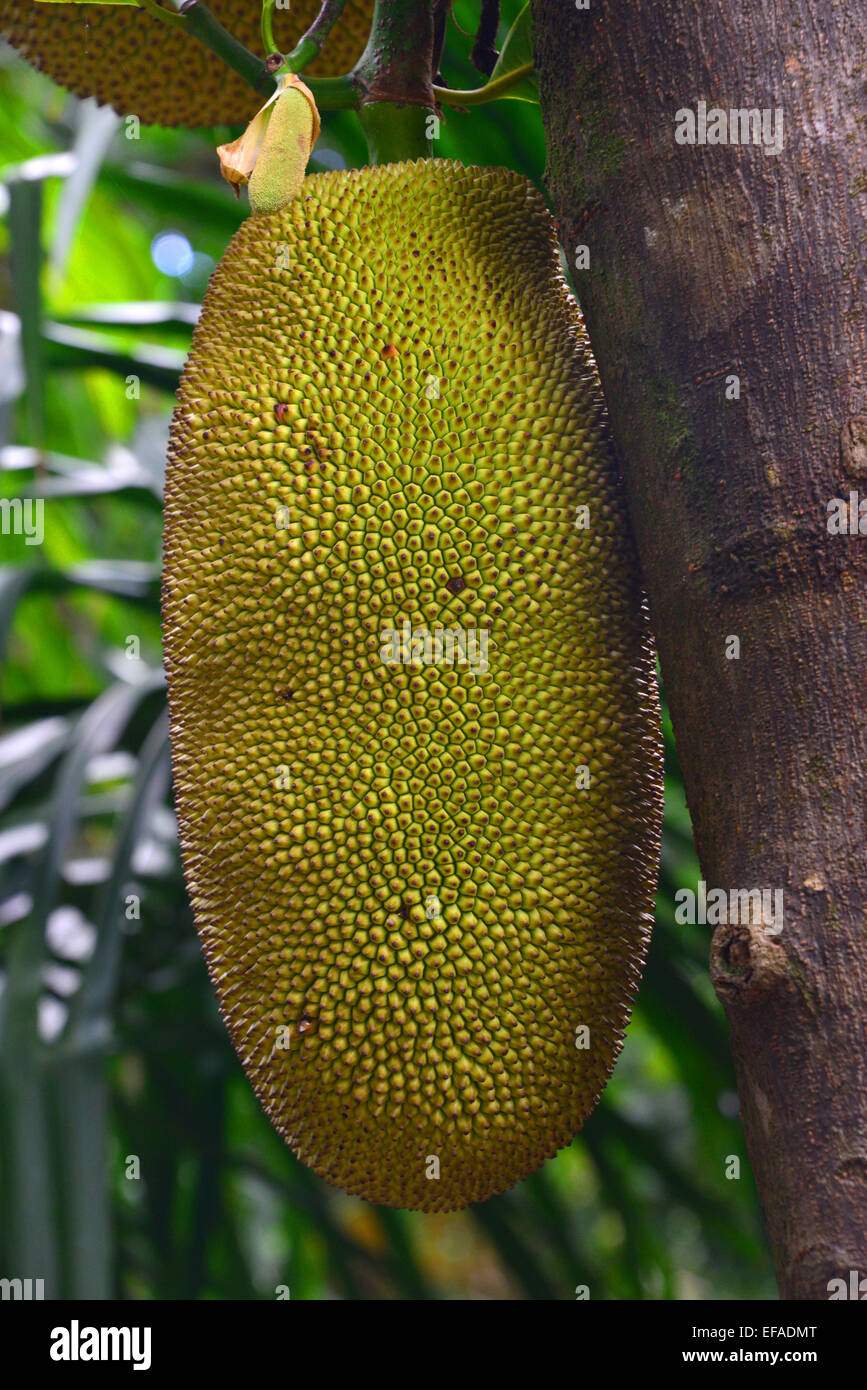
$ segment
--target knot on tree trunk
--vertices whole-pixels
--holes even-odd
[[[844,424],[841,436],[841,453],[843,469],[848,475],[856,477],[867,477],[867,416],[853,416]]]
[[[788,994],[794,1001],[797,991],[786,953],[779,936],[768,930],[768,925],[760,921],[747,924],[724,923],[717,927],[712,938],[710,956],[711,979],[718,995],[727,1007],[750,1007],[758,1001],[782,1001]]]

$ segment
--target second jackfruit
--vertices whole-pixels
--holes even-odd
[[[0,0],[0,34],[35,66],[78,95],[112,105],[119,113],[137,115],[142,122],[195,127],[231,124],[249,119],[263,102],[249,86],[197,40],[132,5],[36,3],[31,0]],[[310,66],[311,75],[349,71],[363,51],[370,26],[373,0],[349,0],[336,27],[329,36],[321,59]],[[255,53],[261,53],[261,0],[208,0],[212,13],[243,45]],[[292,0],[291,10],[280,8],[274,12],[275,40],[287,53],[310,25],[320,9],[319,0]]]

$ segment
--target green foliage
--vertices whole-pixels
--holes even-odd
[[[494,82],[524,65],[532,65],[533,61],[532,32],[529,2],[520,12],[505,37],[496,63],[491,73],[490,81]],[[534,74],[530,74],[508,90],[507,99],[533,102],[538,101],[538,84]]]
[[[48,1296],[150,1298],[274,1298],[287,1285],[293,1298],[572,1298],[586,1284],[592,1298],[772,1297],[773,1285],[740,1126],[732,1111],[734,1083],[722,1015],[708,984],[704,930],[674,925],[674,892],[695,885],[698,873],[670,729],[666,729],[667,811],[655,937],[625,1051],[599,1109],[575,1143],[520,1187],[462,1215],[424,1216],[375,1208],[327,1187],[296,1162],[260,1112],[219,1019],[186,902],[172,812],[158,610],[161,473],[171,394],[209,270],[243,215],[217,177],[212,138],[142,129],[140,140],[125,139],[125,125],[65,97],[18,62],[0,68],[0,140],[10,192],[0,243],[0,296],[5,309],[29,318],[21,349],[30,391],[0,399],[0,496],[44,500],[45,542],[29,547],[22,536],[0,536],[0,646],[4,713],[0,771],[0,1275],[45,1278]],[[503,163],[540,180],[545,149],[538,107],[517,101],[446,114],[436,153],[471,163]],[[353,116],[329,113],[312,167],[362,163],[365,145]],[[161,272],[151,256],[152,239],[170,230],[185,236],[197,258],[184,277]],[[453,24],[443,74],[456,89],[481,85]],[[72,149],[81,157],[77,169],[55,161],[9,175],[11,165]],[[0,380],[14,382],[7,315]],[[460,0],[455,17],[465,32],[473,29],[477,7]],[[730,1155],[740,1158],[740,1180],[725,1177]],[[503,35],[520,6],[504,6]],[[83,158],[102,139],[100,158]]]

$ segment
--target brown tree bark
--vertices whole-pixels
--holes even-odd
[[[702,869],[709,888],[784,890],[784,926],[776,936],[761,924],[717,926],[711,945],[712,976],[728,1017],[748,1144],[784,1298],[829,1298],[828,1281],[867,1271],[867,535],[828,534],[828,500],[867,496],[867,9],[866,0],[753,0],[748,6],[728,0],[590,0],[590,8],[533,0],[536,54],[548,143],[548,184],[570,265],[582,243],[589,249],[589,268],[572,272],[599,365],[626,480]],[[783,145],[778,155],[752,144],[678,144],[676,112],[711,107],[783,110]]]

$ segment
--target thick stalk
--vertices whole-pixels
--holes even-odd
[[[435,28],[434,13],[436,0],[375,0],[372,28],[368,43],[353,72],[364,90],[363,103],[387,102],[416,104],[432,109],[435,105],[433,89],[433,72]]]
[[[428,121],[434,113],[419,105],[400,106],[390,102],[364,103],[359,109],[358,115],[367,141],[370,165],[430,157],[432,153],[432,146],[428,133]]]
[[[436,13],[443,0],[375,0],[372,28],[368,43],[352,75],[363,88],[359,115],[368,143],[370,164],[429,157],[432,152],[431,135],[436,103],[433,85],[435,54]]]

